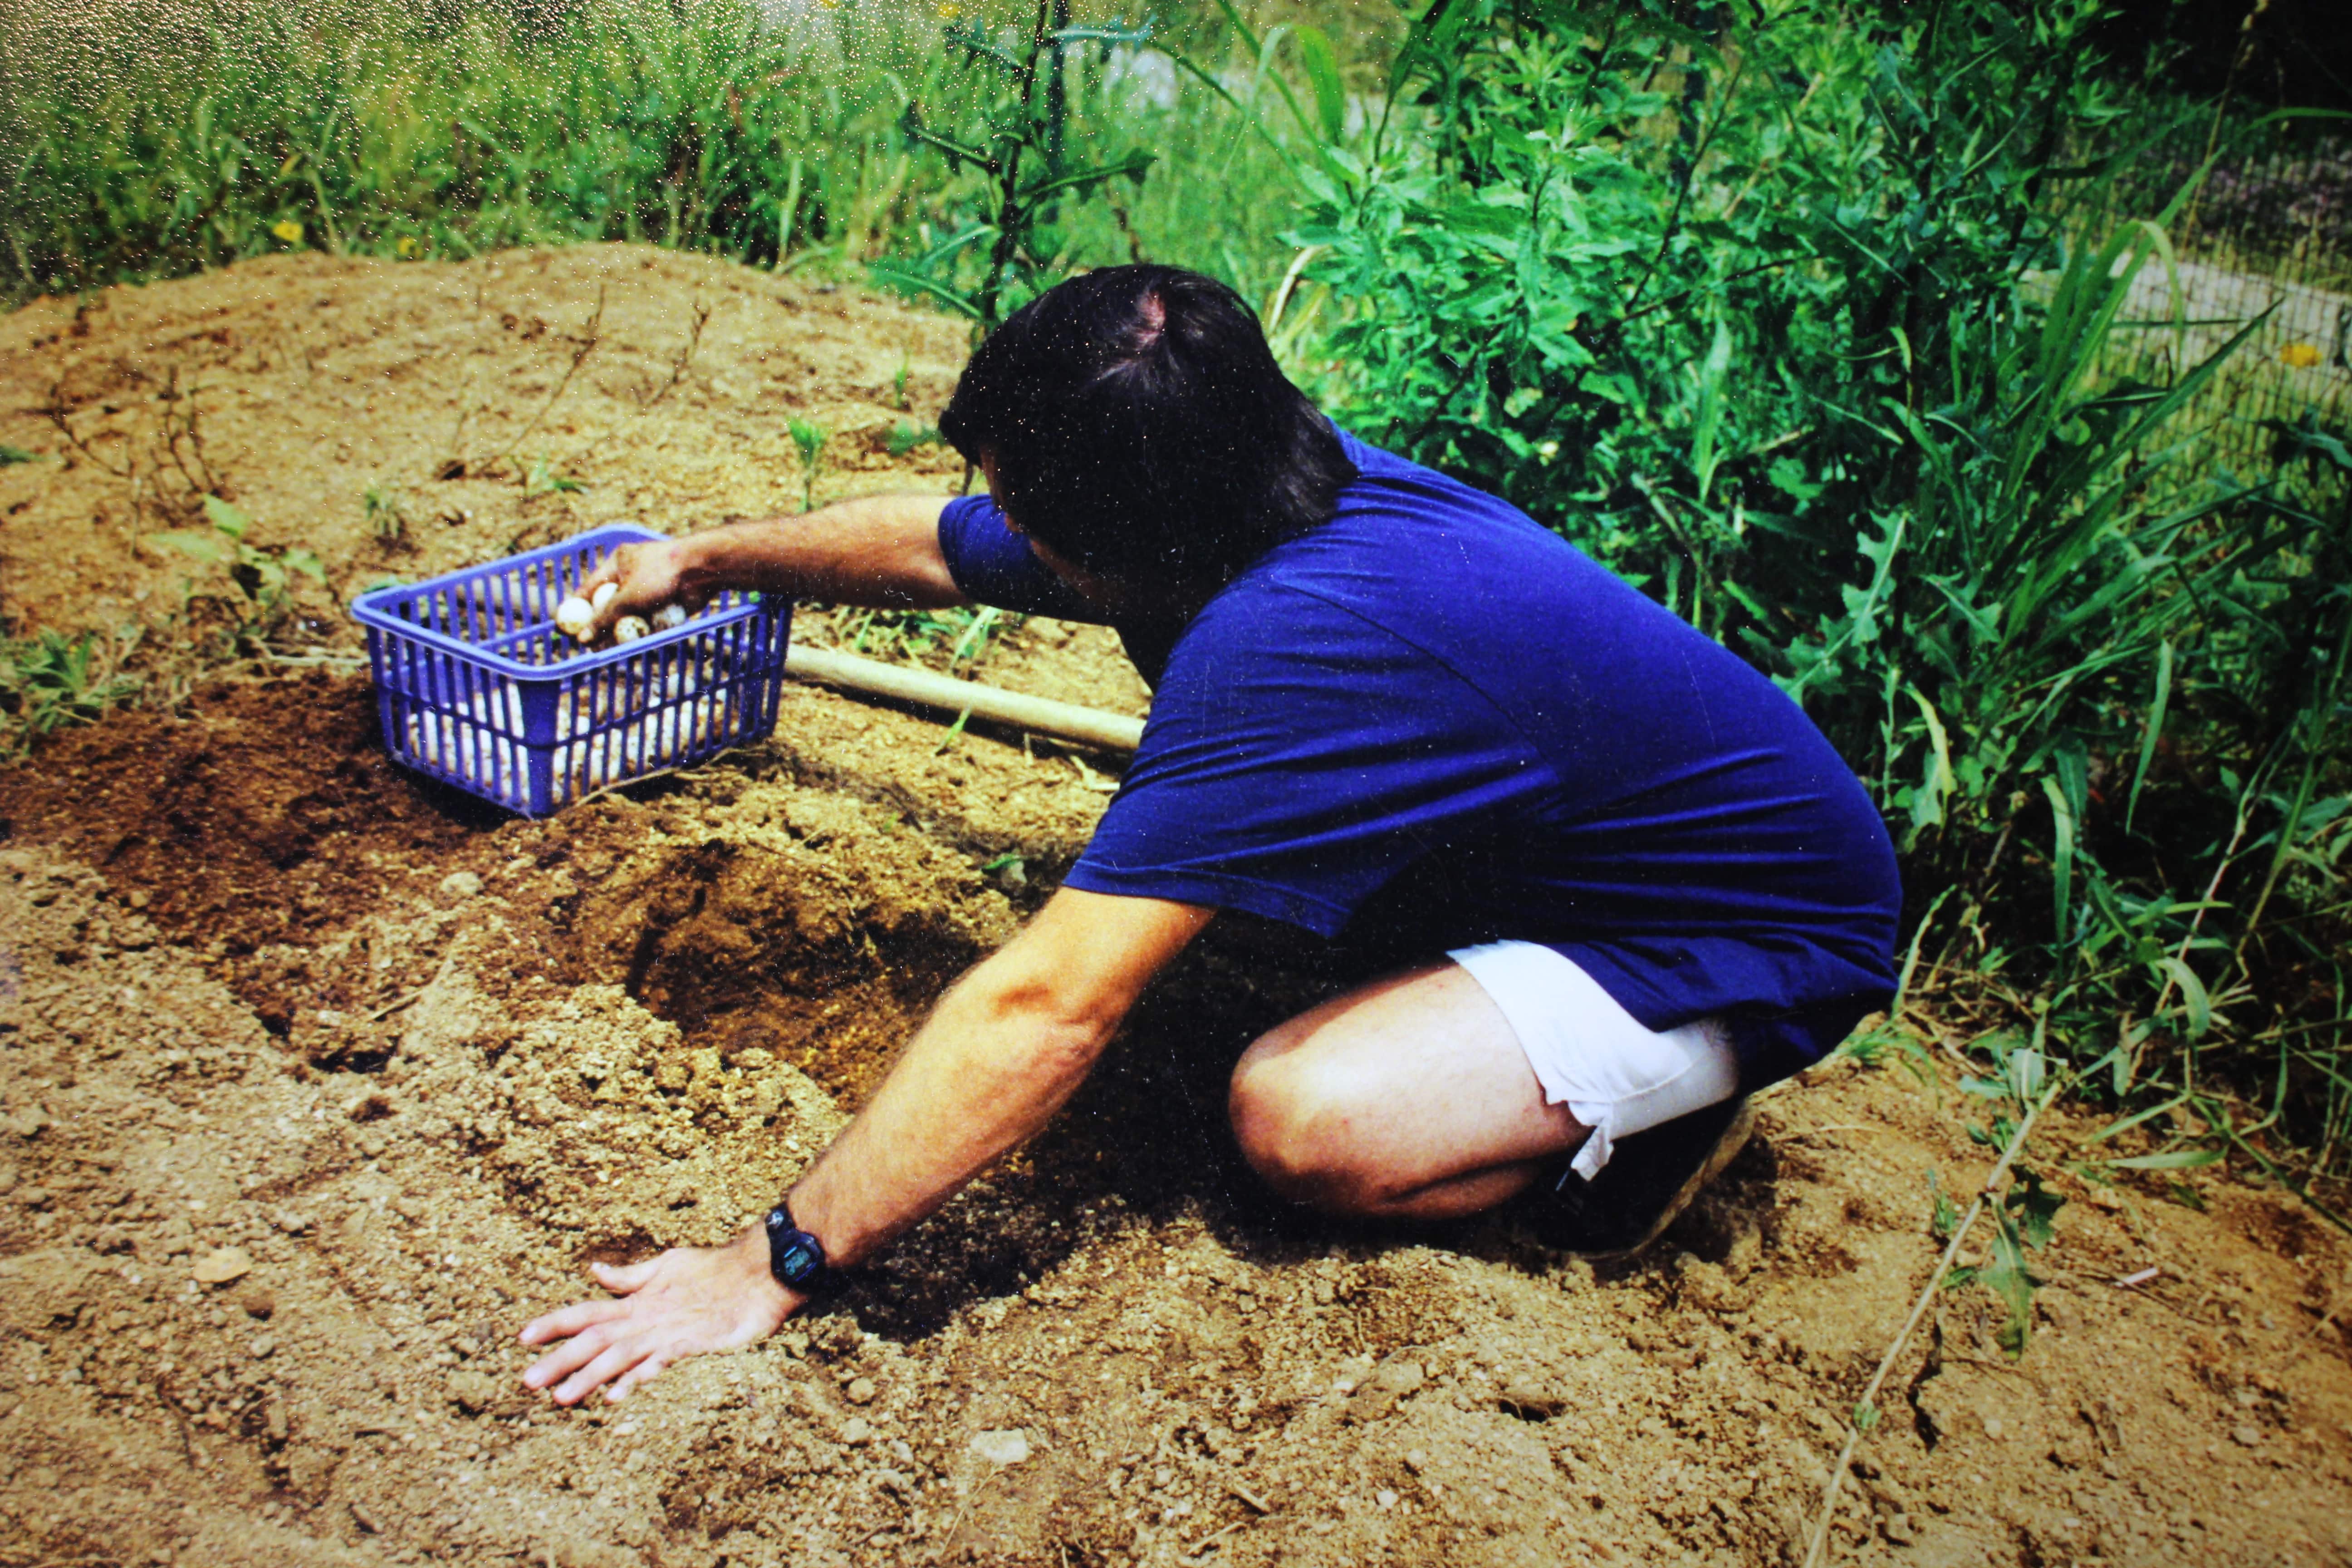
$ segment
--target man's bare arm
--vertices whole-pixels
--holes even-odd
[[[1212,910],[1155,900],[1103,896],[1063,889],[1007,947],[971,971],[947,994],[859,1116],[791,1193],[793,1219],[819,1238],[835,1266],[856,1265],[940,1205],[971,1178],[1041,1128],[1079,1086],[1146,984],[1211,921]],[[678,1248],[625,1268],[594,1266],[594,1276],[615,1297],[579,1304],[538,1319],[521,1331],[526,1344],[567,1341],[529,1369],[524,1382],[568,1405],[604,1384],[614,1400],[682,1355],[740,1347],[772,1332],[802,1302],[770,1276],[765,1233],[756,1226],[722,1248]]]
[[[667,541],[621,548],[582,584],[585,595],[605,581],[617,584],[620,590],[598,619],[601,626],[624,614],[645,614],[672,601],[697,607],[722,589],[746,589],[789,597],[897,608],[932,608],[966,604],[940,549],[937,529],[949,497],[889,495],[839,501],[802,516],[727,525]]]

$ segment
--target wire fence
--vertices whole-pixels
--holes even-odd
[[[2315,134],[2307,121],[2218,122],[2208,113],[2181,118],[2141,150],[2120,177],[2101,186],[2099,199],[2070,209],[2069,226],[2082,239],[2102,236],[2122,222],[2159,214],[2185,187],[2195,186],[2168,230],[2176,265],[2153,258],[2135,281],[2124,329],[2105,367],[2110,374],[2166,377],[2201,360],[2252,323],[2253,331],[2177,427],[2189,447],[2182,471],[2261,479],[2278,468],[2279,426],[2312,416],[2340,431],[2352,406],[2352,136]],[[2294,483],[2325,482],[2300,472]]]

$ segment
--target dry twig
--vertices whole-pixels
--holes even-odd
[[[601,284],[597,302],[583,328],[583,335],[576,340],[572,359],[547,400],[509,446],[505,458],[513,462],[520,449],[557,405],[582,366],[601,342],[601,321],[605,308],[606,291]]]
[[[680,384],[690,368],[705,327],[712,313],[712,307],[698,297],[693,305],[694,316],[685,345],[673,363],[668,379],[649,395],[641,397],[640,411],[648,410],[659,403]]]
[[[101,458],[73,429],[69,420],[70,412],[64,400],[61,379],[52,385],[47,400],[40,412],[59,432],[77,452],[97,468],[116,478],[129,480],[135,477],[129,469],[117,468]]]

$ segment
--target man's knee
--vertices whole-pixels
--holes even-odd
[[[1229,1109],[1234,1133],[1243,1156],[1267,1184],[1286,1199],[1343,1212],[1364,1212],[1377,1207],[1390,1194],[1373,1153],[1360,1145],[1350,1088],[1328,1066],[1286,1047],[1296,1044],[1284,1025],[1253,1046],[1234,1069],[1229,1091]]]

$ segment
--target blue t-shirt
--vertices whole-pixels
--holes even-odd
[[[1878,813],[1855,778],[1796,704],[1757,671],[1506,502],[1342,435],[1360,478],[1343,490],[1332,521],[1268,551],[1185,624],[1118,627],[1156,692],[1140,748],[1067,886],[1253,912],[1344,942],[1365,941],[1424,958],[1477,942],[1520,939],[1556,947],[1654,1030],[1724,1014],[1751,1089],[1815,1061],[1892,994],[1899,888],[1892,846]],[[1103,620],[1037,561],[985,496],[950,503],[940,539],[954,579],[973,600],[1064,618]]]

